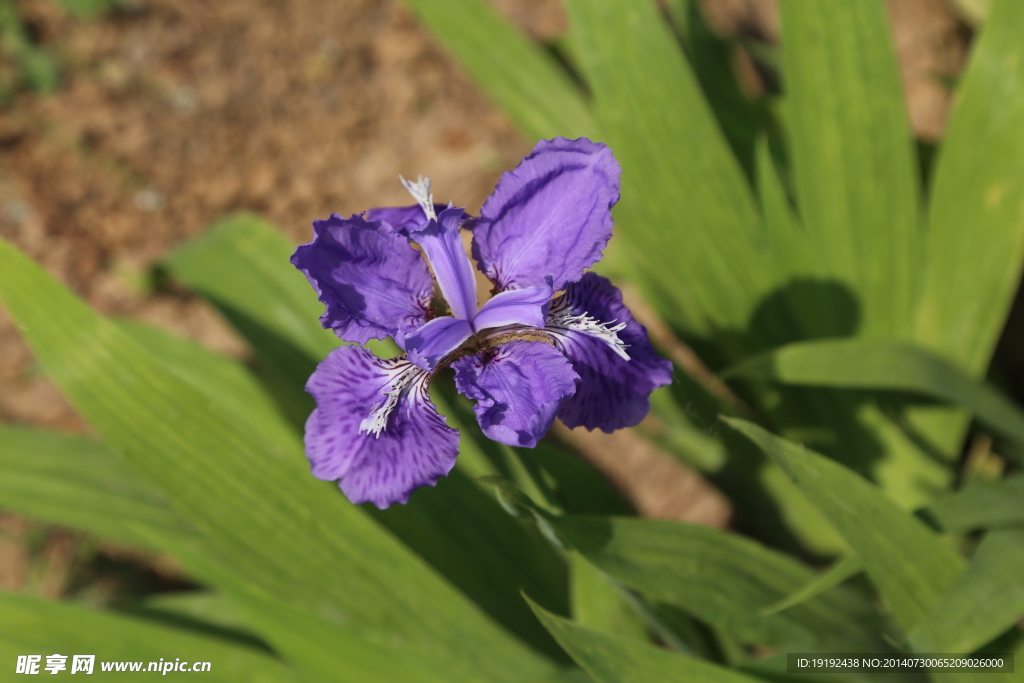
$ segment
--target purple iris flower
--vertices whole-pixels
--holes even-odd
[[[418,203],[407,207],[375,209],[346,219],[336,214],[313,223],[314,239],[296,250],[290,261],[304,273],[326,307],[320,322],[353,345],[390,336],[407,353],[383,360],[361,346],[340,346],[321,363],[305,386],[318,405],[306,422],[305,442],[314,477],[336,481],[352,503],[371,502],[381,508],[407,501],[412,491],[450,473],[458,453],[459,437],[428,398],[428,382],[444,367],[452,366],[458,391],[474,401],[479,426],[488,437],[510,446],[533,447],[558,417],[568,426],[609,431],[638,424],[648,412],[650,392],[671,382],[671,364],[656,354],[645,331],[622,302],[622,293],[605,278],[585,270],[599,260],[614,228],[610,209],[618,201],[620,169],[608,146],[586,140],[542,140],[515,170],[504,173],[475,221],[460,208],[433,204],[429,180],[402,181]],[[479,306],[474,270],[459,235],[462,228],[473,231],[472,253],[480,270],[493,282],[495,295]],[[434,279],[450,315],[434,312]]]

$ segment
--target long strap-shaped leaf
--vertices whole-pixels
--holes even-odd
[[[529,601],[538,618],[562,646],[592,678],[597,683],[752,683],[757,679],[695,658],[672,653],[642,642],[615,637],[581,626],[554,614]]]
[[[135,475],[103,445],[93,440],[0,425],[0,507],[20,514],[133,544],[143,544],[165,534],[184,537],[194,537],[194,531],[151,488],[140,483]]]
[[[262,652],[241,647],[214,638],[191,635],[181,630],[140,620],[29,597],[0,593],[0,657],[7,672],[12,673],[18,655],[42,655],[39,673],[46,675],[46,655],[59,654],[66,656],[66,670],[56,675],[71,675],[73,655],[95,655],[93,674],[85,680],[118,680],[126,677],[125,672],[102,674],[102,662],[141,662],[144,673],[150,662],[166,661],[173,664],[178,659],[191,665],[196,662],[210,662],[210,671],[194,672],[195,676],[205,681],[267,683],[279,683],[302,680],[278,660]]]
[[[644,267],[644,279],[660,286],[656,294],[671,322],[707,334],[713,329],[744,327],[757,298],[768,289],[772,270],[756,205],[742,171],[718,127],[693,74],[667,24],[652,0],[570,0],[566,2],[586,81],[592,88],[600,126],[623,168],[623,199],[617,210],[618,236]]]
[[[406,0],[420,18],[456,57],[477,83],[513,120],[528,138],[597,136],[596,125],[591,112],[578,89],[558,63],[530,41],[514,26],[481,0]]]
[[[1024,528],[991,531],[981,543],[967,570],[953,586],[949,593],[935,606],[930,615],[908,638],[918,652],[971,652],[982,646],[1019,621],[1024,613]]]
[[[949,590],[963,570],[965,562],[954,550],[919,520],[895,505],[883,492],[841,465],[798,445],[775,436],[751,423],[739,419],[723,418],[729,424],[752,440],[780,464],[802,491],[846,540],[862,561],[867,572],[889,604],[897,621],[908,631],[918,626]]]
[[[975,378],[985,371],[1016,291],[1024,258],[1024,124],[1024,30],[1024,4],[1016,0],[996,0],[973,52],[959,91],[944,143],[940,151],[930,197],[925,287],[916,326],[916,340],[955,360]]]
[[[676,606],[744,642],[779,647],[821,649],[848,647],[877,648],[885,647],[874,636],[873,614],[852,595],[840,589],[818,595],[786,611],[762,616],[762,609],[793,594],[816,577],[810,569],[780,553],[774,552],[738,535],[692,525],[664,521],[608,517],[566,516],[550,518],[550,523],[580,554],[617,582],[657,602]]]
[[[169,501],[177,513],[190,522],[205,542],[204,561],[235,580],[236,597],[244,600],[240,585],[253,597],[268,597],[358,626],[367,636],[387,645],[400,641],[404,649],[465,680],[519,680],[548,667],[489,621],[474,606],[333,490],[309,477],[300,454],[281,452],[173,374],[110,322],[103,320],[22,254],[0,240],[0,295],[45,369],[106,442]]]
[[[1024,474],[1017,474],[1003,480],[991,482],[980,482],[970,485],[959,491],[938,498],[929,505],[924,514],[946,532],[961,532],[979,529],[1014,527],[1024,528]]]
[[[512,483],[499,477],[480,478],[509,509],[520,510],[563,544],[568,545],[614,581],[654,601],[677,607],[743,642],[794,648],[819,648],[854,647],[886,649],[874,635],[877,624],[871,610],[850,592],[838,588],[810,599],[784,613],[760,617],[760,610],[796,592],[816,576],[810,569],[795,560],[738,535],[699,526],[659,520],[574,515],[556,516],[544,511]]]
[[[928,351],[910,344],[883,339],[830,339],[788,345],[745,360],[725,372],[726,376],[768,380],[797,385],[902,391],[921,394],[967,408],[983,422],[1020,444],[1024,444],[1024,414],[1011,402],[994,389],[975,380],[950,363]]]
[[[807,2],[803,0],[784,0],[781,4],[784,49],[783,56],[794,178],[801,215],[824,269],[821,274],[847,285],[860,303],[860,331],[907,337],[918,285],[921,227],[918,215],[919,193],[914,155],[895,58],[882,0],[858,0],[854,2]]]

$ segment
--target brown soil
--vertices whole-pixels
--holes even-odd
[[[244,209],[263,213],[297,241],[307,239],[312,218],[407,201],[397,175],[431,174],[438,199],[455,199],[477,209],[501,171],[511,167],[530,147],[397,1],[341,0],[325,4],[308,0],[146,0],[98,21],[69,20],[47,0],[23,0],[21,9],[45,44],[56,49],[67,72],[64,88],[48,97],[23,96],[0,115],[0,235],[18,245],[103,313],[136,317],[177,331],[217,349],[241,355],[245,348],[213,311],[192,297],[150,292],[143,286],[148,268],[167,250],[225,212]],[[891,0],[890,4],[913,125],[923,137],[939,137],[950,99],[938,76],[954,76],[963,60],[966,33],[942,0]],[[728,504],[667,458],[628,434],[607,439],[589,434],[575,439],[647,514],[725,524]],[[52,384],[40,375],[10,320],[0,310],[0,420],[74,431],[87,429]],[[710,17],[722,30],[775,40],[779,29],[772,1],[705,0]],[[494,0],[496,6],[535,37],[550,39],[566,28],[557,1]],[[0,544],[0,584],[17,583],[17,562],[8,568],[2,547],[22,533],[16,522],[6,520]]]

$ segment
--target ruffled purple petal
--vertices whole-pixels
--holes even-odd
[[[410,237],[421,246],[429,261],[444,297],[454,317],[469,321],[477,311],[476,284],[472,265],[463,247],[459,230],[464,214],[462,208],[449,207],[438,214],[437,220],[431,220],[419,229],[410,231]]]
[[[544,285],[546,276],[552,276],[554,291],[580,279],[584,270],[597,262],[612,233],[613,223],[610,209],[619,199],[620,168],[608,146],[582,138],[575,140],[557,139],[540,141],[515,170],[504,173],[483,207],[474,231],[473,254],[483,272],[502,289]]]
[[[512,341],[502,346],[486,350],[482,353],[460,359],[454,363],[456,387],[461,394],[477,401],[474,410],[481,428],[490,439],[512,446],[531,447],[551,428],[559,404],[574,392],[578,377],[564,356],[546,343],[538,341]]]
[[[335,213],[329,219],[313,221],[314,238],[310,243],[299,246],[291,258],[291,263],[305,275],[326,307],[320,323],[347,342],[360,343],[414,330],[423,324],[433,289],[430,273],[421,255],[401,236],[383,228],[381,222],[368,222],[358,215],[345,219]]]
[[[423,209],[418,203],[410,206],[398,207],[382,207],[370,209],[367,213],[367,219],[371,221],[381,221],[391,226],[392,230],[408,238],[410,232],[421,228],[427,223],[428,219],[424,213]],[[435,213],[439,214],[446,209],[447,205],[439,203],[434,203]],[[469,214],[464,214],[464,220],[469,219]]]
[[[544,326],[551,300],[552,291],[549,285],[501,292],[488,300],[474,317],[472,321],[474,331],[478,332],[484,329],[519,324],[539,328]]]
[[[336,349],[322,361],[305,386],[318,405],[306,422],[305,443],[314,476],[326,480],[337,480],[341,489],[352,503],[370,502],[382,509],[394,503],[406,503],[412,491],[421,486],[434,486],[439,477],[447,475],[454,465],[458,452],[459,438],[457,430],[450,428],[429,399],[426,385],[430,376],[403,358],[380,359],[364,348],[351,346]]]
[[[445,316],[430,321],[414,333],[407,335],[404,341],[409,360],[424,370],[432,371],[443,357],[456,349],[474,333],[469,321]]]
[[[599,428],[606,432],[638,424],[648,414],[650,392],[671,382],[672,364],[659,356],[650,343],[644,326],[635,321],[627,307],[623,304],[621,291],[601,276],[588,271],[579,282],[569,286],[564,294],[553,303],[549,320],[566,312],[576,316],[586,316],[586,322],[572,326],[549,324],[546,329],[555,340],[556,346],[568,357],[581,380],[574,395],[561,404],[557,416],[570,428],[582,426],[590,430]],[[600,331],[614,330],[612,334],[605,334]]]

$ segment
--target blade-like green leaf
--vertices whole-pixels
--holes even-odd
[[[995,390],[980,383],[946,361],[919,347],[887,339],[829,339],[792,344],[742,361],[724,374],[729,377],[757,378],[798,385],[887,390],[917,393],[964,407],[973,412],[978,419],[1020,444],[1024,444],[1024,416],[1019,409]]]
[[[287,421],[263,386],[242,363],[204,348],[192,342],[151,326],[121,319],[118,324],[125,332],[152,354],[160,358],[166,367],[222,408],[245,420],[268,439],[283,448],[294,449],[299,441],[296,428]]]
[[[830,567],[794,593],[780,601],[763,609],[760,613],[765,616],[788,609],[839,585],[848,579],[863,571],[863,564],[858,556],[853,555],[844,557],[837,561]]]
[[[248,340],[259,357],[270,362],[286,377],[304,383],[318,360],[342,343],[335,335],[321,327],[319,320],[324,308],[301,273],[288,263],[295,247],[280,231],[259,217],[251,214],[236,214],[217,221],[207,232],[171,253],[163,262],[170,272],[216,305],[234,327]],[[302,350],[304,354],[294,354],[295,349]]]
[[[619,589],[610,582],[608,578],[589,562],[576,553],[570,553],[571,581],[571,608],[573,619],[579,624],[588,628],[608,634],[642,641],[646,640],[646,629],[636,613],[626,601]]]
[[[966,653],[976,650],[1019,621],[1024,613],[1024,528],[990,531],[979,546],[968,568],[921,624],[908,637],[917,652],[949,652]]]
[[[965,562],[955,551],[919,520],[900,509],[880,490],[844,467],[800,446],[779,438],[752,424],[739,419],[723,418],[729,424],[754,442],[779,463],[800,489],[846,540],[859,557],[872,580],[888,602],[897,621],[908,631],[917,626],[949,590],[963,570]]]
[[[814,243],[821,275],[847,285],[860,301],[860,332],[909,336],[911,315],[919,286],[920,237],[918,176],[901,86],[882,0],[832,3],[808,3],[795,0],[781,2],[784,75],[793,172],[802,221]]]
[[[825,651],[839,651],[850,646],[883,647],[870,633],[875,626],[870,610],[850,591],[832,590],[781,613],[760,617],[761,610],[796,592],[816,577],[813,571],[790,558],[737,535],[699,526],[656,520],[566,516],[548,519],[563,538],[607,575],[652,600],[680,607],[704,622],[717,627],[747,643]]]
[[[312,479],[300,454],[281,451],[168,370],[115,325],[100,318],[27,258],[0,240],[0,296],[45,369],[111,448],[166,498],[178,514],[191,523],[204,543],[205,576],[217,570],[234,581],[220,587],[238,603],[290,604],[294,610],[314,612],[329,622],[348,624],[379,644],[421,657],[425,667],[464,680],[519,680],[551,670],[546,663],[507,635],[461,595],[356,508],[345,503],[335,488]],[[302,644],[281,626],[272,632],[261,631],[276,648]],[[275,628],[273,618],[260,622],[263,629]]]
[[[142,483],[104,446],[95,440],[0,425],[0,507],[30,517],[134,544],[144,544],[150,539],[164,535],[187,537],[194,535],[187,523],[169,507],[161,496]],[[140,527],[148,527],[147,533],[139,533]]]
[[[645,643],[614,637],[576,624],[545,610],[535,603],[530,601],[536,615],[562,646],[597,683],[752,683],[757,680],[734,671],[713,665],[695,658],[668,652]]]
[[[477,0],[406,0],[406,2],[458,60],[476,82],[512,119],[528,138],[598,136],[593,116],[577,87],[556,61],[484,2]]]
[[[960,491],[936,499],[923,513],[926,518],[937,523],[942,530],[950,532],[960,532],[983,528],[995,528],[1012,526],[1024,527],[1024,475],[1018,474],[997,482],[981,482],[971,485]]]
[[[285,665],[264,652],[242,647],[211,637],[201,638],[181,630],[153,624],[142,620],[88,610],[75,606],[21,596],[0,593],[0,658],[11,674],[18,655],[37,654],[43,656],[39,672],[45,675],[46,655],[57,654],[67,655],[65,675],[70,675],[73,655],[95,655],[93,674],[88,680],[123,680],[125,672],[102,673],[102,662],[142,662],[142,672],[152,662],[181,660],[187,662],[210,662],[210,671],[201,672],[201,678],[208,681],[268,683],[305,680],[294,675]]]
[[[623,169],[622,201],[617,208],[617,235],[639,265],[639,272],[672,324],[706,335],[714,329],[744,327],[757,298],[769,288],[772,270],[757,208],[739,163],[735,159],[666,21],[652,1],[568,0],[566,4],[584,75],[593,92],[599,124]]]
[[[1014,297],[1024,261],[1024,126],[1024,52],[1024,4],[1016,0],[997,0],[976,44],[961,83],[944,142],[940,150],[930,198],[925,287],[916,322],[916,340],[955,361],[973,377],[983,376]]]

